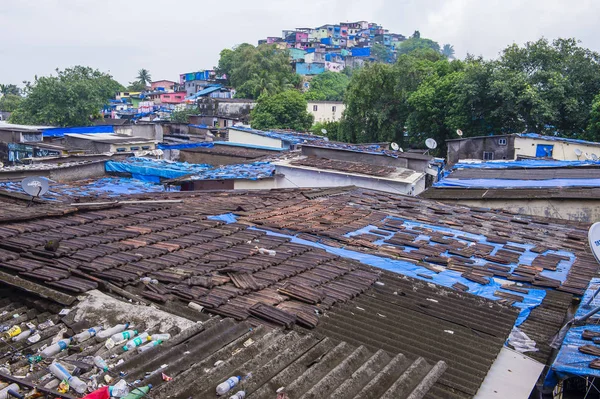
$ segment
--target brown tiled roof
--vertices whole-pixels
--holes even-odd
[[[315,157],[307,157],[302,159],[296,160],[291,162],[291,165],[307,166],[322,169],[326,169],[352,173],[356,173],[382,177],[388,176],[395,172],[398,172],[398,168],[386,166],[381,166],[363,163],[328,159]],[[401,170],[398,174],[399,179],[409,177],[415,172],[410,170]]]
[[[420,197],[433,200],[479,200],[512,199],[516,200],[531,199],[541,199],[543,200],[552,199],[597,200],[600,196],[600,188],[590,187],[567,187],[545,188],[493,188],[489,189],[465,188],[440,188],[432,187],[419,194]]]
[[[279,154],[279,151],[266,150],[251,148],[215,144],[213,147],[199,147],[180,150],[182,151],[196,153],[204,153],[218,155],[231,156],[249,159],[253,159],[268,156],[274,156]]]
[[[421,355],[430,365],[442,359],[450,366],[447,372],[429,393],[434,398],[472,397],[501,348],[518,313],[508,305],[516,300],[506,297],[497,302],[377,269],[311,246],[290,241],[289,235],[330,246],[406,261],[435,272],[439,264],[462,273],[467,279],[486,280],[495,275],[579,294],[599,268],[588,251],[585,226],[483,209],[446,205],[425,200],[352,187],[324,189],[151,194],[131,195],[130,199],[182,199],[183,203],[126,203],[103,209],[89,209],[83,204],[75,214],[0,224],[0,271],[18,275],[31,282],[74,293],[97,287],[108,289],[107,285],[167,306],[178,301],[194,302],[211,315],[229,316],[252,325],[316,327],[315,334],[373,350],[383,349],[393,354],[404,353],[412,359]],[[431,237],[429,241],[417,240],[416,233],[401,226],[404,219],[486,236],[487,241],[504,247],[492,256],[492,246],[480,243],[469,246],[424,226],[418,231]],[[538,317],[535,310],[523,328],[539,337],[552,334],[569,295],[543,303],[555,313],[548,320],[546,311]],[[543,277],[539,270],[553,268],[561,259],[543,253],[548,249],[568,250],[577,256],[565,283]],[[534,244],[537,255],[532,267],[520,267],[510,275],[504,265],[514,262],[520,248],[507,242]],[[207,217],[234,212],[239,221],[230,224]],[[376,228],[369,233],[350,237],[344,235],[370,225]],[[378,232],[393,235],[383,247],[375,243]],[[473,255],[489,261],[480,268],[467,260]],[[141,285],[138,280],[144,275],[158,280],[158,284]],[[61,241],[55,252],[44,249],[49,240]],[[417,248],[407,253],[405,246]]]

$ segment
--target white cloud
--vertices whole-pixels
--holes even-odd
[[[148,68],[155,79],[177,79],[180,73],[213,67],[217,63],[220,50],[244,42],[255,43],[263,37],[280,35],[282,30],[342,21],[367,20],[379,23],[391,31],[409,36],[415,30],[439,42],[453,44],[458,56],[464,56],[467,52],[492,58],[513,41],[520,44],[540,38],[577,37],[583,45],[600,52],[600,29],[595,22],[600,12],[600,1],[594,0],[529,0],[371,0],[367,2],[355,0],[306,0],[302,2],[286,0],[226,0],[210,3],[194,0],[127,2],[112,0],[20,0],[7,2],[0,9],[0,83],[20,83],[24,80],[32,80],[35,75],[51,74],[56,67],[63,68],[77,64],[88,65],[111,73],[124,84],[134,79],[138,68]]]

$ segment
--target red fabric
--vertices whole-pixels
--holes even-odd
[[[85,396],[83,399],[110,399],[109,388],[108,386],[103,386],[105,387],[100,388],[93,392]]]

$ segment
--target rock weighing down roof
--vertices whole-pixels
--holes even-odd
[[[401,352],[413,364],[419,356],[426,360],[425,373],[418,373],[421,380],[440,359],[449,367],[429,392],[428,398],[473,398],[507,337],[518,315],[521,325],[543,334],[558,326],[544,327],[545,318],[536,316],[536,306],[546,306],[544,286],[578,294],[599,267],[586,251],[585,228],[499,212],[448,205],[353,187],[316,190],[282,190],[239,192],[147,194],[130,198],[180,199],[184,202],[106,204],[93,207],[79,206],[78,212],[62,216],[0,225],[0,278],[16,286],[27,280],[27,287],[34,291],[44,284],[46,295],[56,291],[79,293],[99,287],[127,296],[140,295],[177,314],[190,314],[185,306],[190,300],[209,314],[230,317],[255,325],[313,327],[312,336],[342,341],[354,348],[364,345],[371,352],[361,352],[368,357],[382,349],[394,356]],[[493,275],[524,283],[524,287],[501,286],[490,279]],[[556,301],[556,317],[566,312],[567,301]],[[139,284],[142,275],[158,280],[158,284]],[[358,373],[362,363],[348,360]],[[54,251],[49,241],[60,242]],[[400,273],[383,272],[381,268]]]

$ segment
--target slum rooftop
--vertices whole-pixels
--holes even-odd
[[[388,370],[397,370],[378,390],[397,388],[408,378],[410,390],[425,386],[428,398],[470,398],[476,395],[502,349],[515,323],[537,343],[538,351],[531,356],[544,364],[550,360],[549,338],[560,328],[573,294],[581,294],[599,269],[587,246],[587,226],[484,209],[446,205],[426,200],[352,187],[325,189],[297,189],[264,191],[148,193],[121,197],[122,202],[93,204],[43,203],[28,207],[14,197],[0,213],[5,222],[0,225],[0,281],[63,303],[74,304],[76,295],[103,290],[147,302],[176,316],[189,318],[188,302],[204,311],[193,316],[209,324],[191,352],[204,353],[202,341],[215,342],[207,358],[170,363],[164,360],[186,351],[165,346],[155,351],[158,366],[164,363],[182,391],[188,390],[193,377],[186,369],[202,371],[221,357],[220,349],[233,354],[248,337],[241,333],[254,325],[259,334],[245,356],[232,356],[227,367],[213,371],[206,385],[240,370],[254,374],[247,380],[250,397],[268,397],[283,384],[307,397],[319,397],[317,387],[345,386],[355,393],[368,388],[366,369],[382,370],[381,380]],[[228,325],[238,333],[212,330],[215,316],[238,321],[215,324],[226,330]],[[274,370],[272,343],[281,339],[283,351]],[[262,330],[278,326],[295,327],[292,336]],[[140,285],[140,277],[156,278],[157,284]],[[322,356],[333,360],[314,366],[313,360]],[[144,374],[139,360],[131,375]],[[397,397],[393,393],[376,393],[374,397]],[[334,345],[339,356],[324,354]],[[407,368],[418,372],[402,375]],[[361,378],[349,378],[355,371]]]

